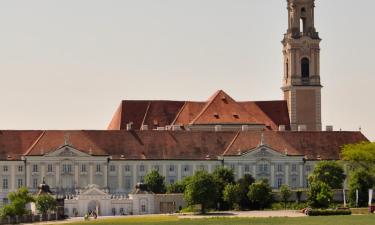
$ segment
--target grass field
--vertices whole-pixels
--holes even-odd
[[[125,224],[123,225],[132,224],[161,225],[368,225],[375,224],[375,215],[358,215],[353,216],[340,216],[318,217],[283,218],[221,218],[199,219],[180,219],[174,216],[142,217],[115,218],[94,220],[69,223],[69,225],[96,224],[116,225]]]

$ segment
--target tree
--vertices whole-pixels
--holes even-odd
[[[183,183],[184,182],[179,181],[172,184],[169,184],[167,187],[167,193],[183,193],[185,189],[185,187]]]
[[[349,200],[351,205],[355,206],[356,200],[356,190],[358,190],[358,205],[361,206],[367,206],[368,202],[368,190],[374,187],[375,183],[375,178],[370,171],[366,170],[363,168],[358,168],[353,172],[351,173],[349,181]]]
[[[152,170],[151,172],[146,175],[144,179],[147,186],[148,190],[153,192],[157,194],[164,193],[166,192],[165,177],[159,174],[159,172],[155,170]]]
[[[312,183],[310,183],[308,195],[308,201],[310,206],[316,208],[328,208],[328,207],[331,202],[333,198],[333,194],[332,190],[329,185],[321,181],[315,181]]]
[[[8,216],[22,216],[28,213],[29,212],[26,208],[27,204],[34,201],[34,199],[29,192],[27,188],[23,187],[14,192],[10,192],[8,195],[8,199],[10,200],[10,204],[3,208],[1,214],[3,217]]]
[[[249,189],[248,196],[250,203],[251,208],[256,209],[265,209],[265,208],[270,206],[273,200],[272,193],[272,189],[265,178],[261,180],[256,182],[250,185]]]
[[[218,208],[223,209],[227,209],[228,207],[226,204],[226,203],[223,198],[223,192],[225,188],[228,184],[234,184],[235,182],[234,174],[233,170],[225,167],[219,167],[214,170],[213,174],[216,184],[217,188],[217,192],[216,201],[219,203],[220,207]]]
[[[223,195],[223,200],[228,203],[230,209],[233,209],[233,207],[238,208],[240,199],[239,186],[239,184],[229,184],[224,188]]]
[[[201,213],[205,213],[208,208],[213,206],[215,202],[215,198],[217,195],[216,183],[212,174],[209,174],[205,171],[197,171],[188,181],[184,194],[184,198],[189,205],[201,204]]]
[[[255,182],[255,179],[249,174],[245,174],[242,178],[237,181],[237,182],[239,185],[240,204],[240,208],[243,209],[247,209],[250,207],[250,203],[249,199],[247,195],[249,191],[249,186]]]
[[[312,183],[316,181],[320,181],[327,184],[330,188],[335,189],[339,189],[343,187],[343,183],[345,179],[344,169],[343,168],[338,162],[334,161],[322,161],[317,164],[309,178],[309,183]]]
[[[57,202],[55,198],[52,196],[48,194],[42,194],[38,196],[37,196],[35,200],[36,208],[40,213],[45,214],[48,212],[53,211],[56,209]]]
[[[289,186],[284,184],[284,185],[281,186],[280,191],[280,195],[281,199],[284,203],[285,209],[287,204],[287,203],[289,199],[292,195],[292,192]]]
[[[351,167],[355,169],[361,167],[359,168],[364,168],[368,170],[375,170],[375,143],[365,142],[361,142],[363,143],[346,145],[343,147],[342,154],[342,159],[351,165]]]

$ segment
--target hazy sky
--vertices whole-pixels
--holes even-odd
[[[105,129],[121,99],[146,99],[205,100],[217,90],[221,88],[237,100],[277,100],[282,98],[281,86],[282,72],[282,46],[280,42],[287,28],[286,0],[86,0],[0,0],[0,129]],[[375,47],[374,10],[375,0],[316,0],[316,26],[322,39],[321,52],[322,105],[323,125],[334,125],[335,130],[358,130],[360,126],[367,137],[375,141],[375,89],[374,51]]]

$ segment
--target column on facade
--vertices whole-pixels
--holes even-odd
[[[57,163],[55,167],[56,172],[55,173],[55,180],[56,178],[55,183],[55,187],[59,187],[60,173],[60,165]]]
[[[15,177],[16,165],[12,164],[10,167],[10,190],[14,191],[16,189],[15,186],[15,181],[16,183]]]
[[[162,164],[162,169],[161,167],[162,172],[161,170],[163,176],[166,178],[167,178],[167,172],[166,171],[167,169],[165,164]]]
[[[305,165],[301,164],[299,166],[299,179],[300,183],[299,181],[299,186],[302,187],[304,186],[304,166]]]
[[[31,186],[31,174],[30,165],[28,162],[26,165],[26,185],[29,189]]]
[[[286,185],[290,185],[289,182],[289,174],[290,176],[289,172],[290,174],[289,169],[289,163],[286,163],[285,166],[285,183]]]
[[[182,180],[182,165],[180,162],[177,166],[177,179],[178,181]]]
[[[208,164],[207,169],[209,173],[212,173],[212,166],[214,165]]]
[[[252,170],[253,178],[256,179],[256,166],[255,162],[252,166]]]
[[[104,187],[107,188],[108,188],[108,172],[107,174],[108,168],[108,163],[105,163],[104,165],[103,172],[104,180],[103,178],[104,182]]]
[[[134,164],[132,169],[133,181],[133,188],[136,186],[137,182],[137,169],[136,164]]]
[[[90,163],[89,166],[89,184],[93,184],[93,180],[94,170],[93,166],[94,167],[93,163]]]
[[[123,188],[123,169],[121,165],[119,165],[118,168],[118,189],[120,192]]]
[[[271,167],[271,187],[275,187],[276,186],[275,183],[275,166],[272,162]]]
[[[42,181],[45,177],[45,162],[41,162],[41,179]]]
[[[243,177],[243,164],[242,163],[238,163],[238,166],[237,179],[239,179]]]
[[[78,187],[80,187],[79,178],[79,165],[80,164],[76,163],[74,165],[74,180],[76,189]]]

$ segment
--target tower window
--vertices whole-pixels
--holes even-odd
[[[289,76],[289,62],[287,59],[286,64],[286,69],[285,67],[286,71],[286,77],[288,80]]]
[[[310,63],[308,58],[303,58],[301,61],[301,74],[302,78],[309,78],[310,74]]]
[[[306,12],[305,8],[302,8],[301,11],[300,28],[300,32],[306,33]]]

